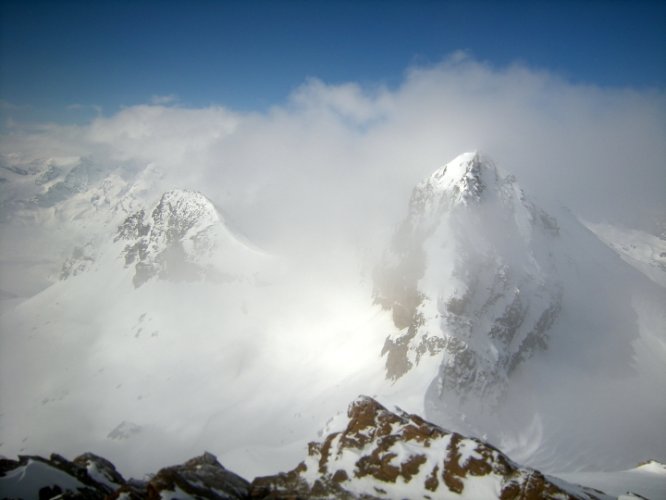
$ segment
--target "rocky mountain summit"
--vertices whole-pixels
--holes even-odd
[[[614,394],[629,400],[634,394],[626,381],[639,378],[649,384],[661,377],[647,354],[663,333],[664,289],[649,279],[638,265],[631,267],[571,212],[552,203],[547,211],[522,189],[514,177],[503,173],[491,160],[477,153],[464,153],[451,161],[414,186],[405,217],[400,223],[373,274],[374,302],[390,313],[395,329],[386,333],[382,351],[386,379],[393,384],[408,384],[424,397],[424,416],[437,424],[475,436],[484,436],[517,456],[522,462],[548,470],[572,470],[600,460],[613,460],[612,440],[592,438],[602,431],[597,420],[616,420],[619,429],[629,416],[619,417],[609,400],[597,398],[598,388],[614,385]],[[561,410],[584,400],[596,408],[581,417]],[[646,451],[633,455],[630,463],[607,463],[608,468],[623,468],[642,459]],[[653,437],[644,439],[650,455],[660,453]],[[578,451],[574,453],[552,454],[555,446]],[[635,440],[628,439],[622,449],[634,449]]]
[[[407,217],[399,227],[382,263],[375,273],[375,301],[390,310],[400,333],[387,339],[385,346],[387,377],[397,380],[419,362],[423,356],[443,353],[438,392],[452,392],[462,397],[473,395],[493,398],[512,372],[525,360],[548,346],[548,330],[557,318],[561,307],[561,285],[554,270],[555,264],[549,249],[560,233],[557,221],[530,201],[512,176],[501,176],[492,162],[475,153],[466,153],[448,163],[417,185],[412,193]]]
[[[118,228],[115,240],[125,242],[123,253],[126,266],[134,266],[135,271],[133,282],[138,287],[154,276],[178,280],[195,279],[206,272],[205,264],[201,261],[214,250],[214,226],[221,223],[221,218],[212,203],[201,193],[181,190],[173,190],[163,194],[154,209],[148,214],[142,209],[128,216]]]
[[[306,459],[290,472],[257,478],[251,483],[223,467],[211,453],[205,453],[182,464],[164,468],[142,480],[124,479],[109,461],[89,453],[70,461],[56,454],[47,459],[36,456],[20,456],[18,460],[0,459],[0,496],[7,498],[39,499],[64,498],[96,499],[101,498],[138,499],[174,498],[236,499],[243,498],[413,498],[590,499],[610,498],[600,491],[577,486],[546,476],[535,470],[519,466],[494,447],[482,441],[445,430],[420,418],[400,411],[391,412],[372,398],[361,396],[350,404],[342,430],[330,433],[321,443],[310,443]]]
[[[210,200],[200,192],[175,189],[163,193],[151,210],[139,209],[126,216],[117,227],[113,241],[121,246],[120,253],[126,267],[133,270],[132,282],[137,288],[154,278],[177,282],[208,280],[218,282],[226,282],[240,279],[257,270],[257,265],[265,256],[241,240],[229,230],[219,212]],[[104,250],[104,242],[94,245],[90,242],[85,245],[75,247],[71,256],[63,264],[59,278],[66,279],[91,269]],[[116,252],[118,247],[112,246],[111,251]]]

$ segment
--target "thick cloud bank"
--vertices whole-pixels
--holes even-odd
[[[666,99],[663,91],[638,91],[573,85],[553,75],[521,66],[496,69],[458,54],[436,66],[410,68],[398,88],[363,87],[355,83],[331,85],[313,78],[296,89],[287,102],[261,113],[238,113],[224,107],[193,109],[155,104],[129,107],[81,126],[50,125],[7,128],[0,148],[4,154],[30,158],[89,156],[102,163],[154,163],[167,174],[166,185],[202,189],[247,233],[260,242],[271,245],[302,244],[311,239],[320,243],[322,236],[348,236],[354,239],[377,236],[374,230],[395,223],[404,208],[406,198],[414,183],[463,150],[482,150],[519,178],[519,182],[543,202],[562,203],[587,219],[643,225],[666,210],[666,165]]]

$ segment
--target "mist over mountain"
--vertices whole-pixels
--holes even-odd
[[[297,266],[291,258],[271,255],[229,229],[221,212],[201,193],[179,189],[156,193],[152,166],[122,178],[114,169],[68,192],[68,196],[45,205],[38,194],[26,200],[12,199],[11,224],[31,224],[88,238],[63,259],[54,284],[3,313],[3,449],[10,453],[59,451],[71,454],[94,449],[134,472],[163,465],[164,456],[194,455],[204,443],[217,443],[225,461],[248,476],[284,469],[328,418],[362,390],[425,415],[433,421],[491,441],[522,461],[553,471],[628,468],[646,457],[660,457],[665,445],[660,430],[665,407],[658,395],[663,374],[662,351],[664,289],[626,262],[567,211],[555,217],[537,206],[510,175],[502,173],[490,159],[466,152],[415,185],[406,215],[371,270],[342,260],[321,269],[321,256]],[[55,174],[49,183],[35,184],[47,194],[60,182]],[[25,176],[40,179],[52,166],[45,164]],[[568,411],[579,405],[586,407],[583,413]],[[618,434],[631,421],[631,433]]]
[[[571,214],[563,211],[556,218],[534,204],[512,176],[501,174],[491,161],[474,153],[461,155],[418,184],[412,194],[407,217],[398,228],[380,266],[375,273],[375,301],[391,312],[398,334],[389,335],[384,346],[387,378],[398,380],[421,363],[431,365],[435,374],[424,391],[427,417],[445,426],[487,437],[526,460],[549,469],[586,467],[593,463],[606,468],[623,467],[611,450],[621,440],[625,456],[639,457],[647,445],[657,455],[666,445],[658,436],[665,408],[648,394],[656,394],[662,377],[645,352],[660,342],[663,319],[664,289],[624,262]],[[616,434],[629,421],[639,420],[641,430],[625,438]],[[560,457],[550,454],[546,442],[569,451]],[[584,404],[584,415],[561,410]],[[652,416],[634,414],[637,407],[651,409]],[[636,395],[634,383],[646,389],[642,396]],[[618,408],[616,397],[627,404]]]
[[[139,476],[211,450],[224,465],[247,479],[294,470],[311,440],[326,436],[360,393],[497,448],[511,459],[547,473],[618,471],[650,459],[666,462],[666,402],[660,397],[666,372],[663,206],[663,97],[573,86],[552,76],[517,67],[499,71],[461,56],[436,67],[411,69],[400,88],[366,90],[354,84],[333,86],[314,80],[295,90],[288,104],[259,114],[214,107],[198,109],[159,105],[133,106],[78,126],[15,127],[1,137],[0,230],[1,299],[0,374],[2,456],[95,453],[110,459],[122,474]],[[365,492],[361,483],[347,485],[345,491]],[[544,122],[540,108],[558,110]]]

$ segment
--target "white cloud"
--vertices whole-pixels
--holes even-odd
[[[102,107],[98,105],[91,104],[87,104],[73,103],[75,104],[68,105],[66,109],[76,111],[91,109],[90,110],[94,111],[96,116],[98,117],[102,115]]]
[[[348,83],[332,86],[327,85],[319,79],[309,79],[306,83],[298,88],[292,95],[290,101],[299,111],[311,114],[316,113],[322,114],[329,113],[336,115],[343,120],[347,120],[352,124],[364,124],[386,117],[390,110],[391,98],[390,92],[381,87],[371,92],[365,91],[357,83]]]
[[[151,98],[151,104],[156,105],[164,105],[176,103],[178,101],[178,97],[174,94],[170,94],[166,95],[153,95]]]
[[[0,111],[13,111],[18,110],[25,109],[28,107],[26,106],[17,105],[9,101],[2,99],[0,99]]]
[[[665,212],[666,102],[664,92],[611,89],[571,84],[557,76],[518,65],[497,69],[458,54],[437,65],[409,68],[401,85],[394,89],[382,87],[366,88],[354,82],[334,86],[313,78],[298,87],[287,102],[260,113],[237,113],[221,107],[193,109],[153,104],[129,107],[80,127],[52,126],[13,131],[2,139],[2,151],[41,156],[84,154],[110,161],[154,162],[167,171],[173,184],[201,189],[227,210],[245,231],[266,243],[310,238],[321,243],[321,235],[339,237],[342,231],[372,237],[376,228],[392,227],[402,215],[412,186],[428,173],[464,150],[480,149],[495,159],[499,166],[517,175],[520,182],[540,198],[562,202],[589,219],[605,218],[637,224],[649,214]],[[172,103],[171,95],[157,100]]]

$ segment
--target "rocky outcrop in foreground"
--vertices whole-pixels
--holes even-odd
[[[370,397],[360,397],[349,406],[346,425],[342,431],[329,434],[322,443],[310,443],[307,458],[290,472],[256,479],[252,483],[251,496],[261,498],[439,498],[457,498],[540,499],[544,498],[577,499],[608,498],[602,492],[568,484],[545,476],[538,471],[517,465],[497,449],[481,441],[447,431],[416,416],[399,411],[391,412]]]
[[[81,499],[85,500],[112,499],[132,500],[169,498],[236,499],[248,498],[250,483],[222,466],[212,454],[206,453],[179,465],[164,468],[147,480],[124,479],[110,462],[93,454],[85,454],[71,461],[53,453],[49,459],[36,456],[20,456],[18,461],[0,459],[0,498],[17,499]]]
[[[256,479],[251,483],[223,467],[211,453],[205,453],[182,464],[165,468],[144,480],[125,480],[110,462],[93,454],[85,454],[71,461],[54,454],[48,459],[36,456],[20,456],[18,460],[0,459],[0,498],[40,499],[63,498],[94,499],[115,498],[127,500],[169,498],[233,499],[248,498],[364,498],[458,498],[539,499],[543,498],[576,499],[609,498],[602,492],[569,484],[516,464],[497,449],[479,440],[447,431],[416,416],[399,411],[391,412],[370,397],[360,397],[349,406],[346,420],[340,431],[331,433],[320,443],[310,443],[307,458],[292,471]]]

